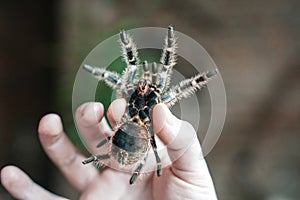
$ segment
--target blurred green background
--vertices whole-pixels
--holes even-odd
[[[67,182],[44,153],[39,143],[36,131],[39,119],[46,113],[55,112],[62,116],[66,131],[75,144],[80,145],[72,117],[71,97],[73,84],[77,70],[85,57],[98,43],[123,29],[151,26],[166,27],[171,24],[179,31],[188,35],[203,45],[219,67],[226,87],[228,102],[228,109],[226,123],[222,134],[214,149],[206,158],[213,177],[218,195],[220,200],[300,200],[300,57],[300,16],[299,12],[300,2],[296,0],[236,1],[217,0],[213,1],[176,0],[154,1],[86,0],[61,0],[29,1],[3,0],[0,3],[0,160],[0,167],[10,164],[17,165],[27,172],[36,182],[49,189],[72,199],[78,199],[78,193]],[[0,191],[0,199],[12,199],[1,186]]]

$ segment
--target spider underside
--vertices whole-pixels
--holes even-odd
[[[205,86],[211,78],[218,73],[217,69],[213,71],[198,74],[191,78],[183,80],[177,85],[170,87],[169,85],[173,68],[176,63],[176,39],[174,35],[173,27],[169,25],[160,61],[162,67],[159,67],[154,61],[151,65],[151,70],[145,60],[141,65],[139,64],[137,48],[131,37],[127,35],[125,31],[121,31],[120,36],[120,42],[123,54],[124,61],[128,64],[121,77],[116,73],[100,68],[84,65],[83,68],[100,80],[104,80],[108,85],[117,90],[118,97],[126,99],[127,105],[125,112],[119,125],[115,127],[113,136],[107,137],[96,146],[100,147],[109,142],[110,144],[110,149],[108,153],[103,155],[93,155],[82,162],[85,164],[93,162],[97,165],[103,160],[112,158],[118,162],[121,166],[137,166],[134,171],[129,183],[133,184],[139,175],[147,159],[150,148],[153,150],[157,164],[157,176],[162,176],[162,169],[160,157],[157,152],[157,147],[154,135],[152,123],[152,111],[154,106],[159,103],[164,103],[170,108],[182,98],[187,98]],[[137,72],[139,67],[142,67],[143,73],[140,77],[136,77]]]

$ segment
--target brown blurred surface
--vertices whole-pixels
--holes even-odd
[[[300,199],[300,127],[299,123],[300,115],[300,50],[300,26],[299,1],[294,0],[240,1],[189,1],[170,0],[147,3],[135,0],[131,1],[64,0],[66,1],[23,2],[7,1],[1,2],[0,13],[0,86],[1,90],[0,119],[0,167],[9,163],[16,164],[28,172],[38,182],[54,191],[76,199],[76,193],[70,187],[44,155],[36,136],[36,128],[38,120],[45,112],[56,111],[64,117],[67,128],[72,126],[71,94],[74,78],[80,64],[88,52],[101,41],[122,29],[137,27],[154,26],[165,27],[171,24],[178,30],[192,37],[204,46],[219,67],[226,88],[228,105],[226,123],[219,141],[207,159],[220,199],[237,200],[244,199],[289,200]]]

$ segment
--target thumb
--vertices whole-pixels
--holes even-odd
[[[153,121],[154,131],[157,135],[167,147],[168,153],[174,167],[188,171],[194,170],[194,168],[198,168],[198,161],[203,159],[201,148],[199,142],[198,142],[196,133],[192,125],[175,117],[167,107],[166,105],[162,104],[158,104],[153,111]],[[196,165],[192,164],[195,163]]]
[[[162,104],[158,104],[153,111],[153,122],[154,130],[157,135],[167,147],[168,153],[170,158],[172,162],[172,172],[178,177],[187,182],[192,183],[198,185],[205,183],[211,187],[213,192],[213,185],[210,174],[203,156],[200,144],[197,138],[196,132],[190,123],[181,120],[175,117],[169,110],[166,105]]]

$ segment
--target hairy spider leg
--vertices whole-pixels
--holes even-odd
[[[153,125],[152,123],[152,125],[148,127],[148,130],[151,136],[150,142],[151,142],[152,149],[154,153],[156,159],[157,167],[157,175],[158,177],[162,175],[162,167],[161,160],[159,156],[157,151],[157,147],[155,138],[153,128],[152,129]]]
[[[98,148],[102,146],[107,143],[107,142],[111,140],[111,136],[108,137],[104,139],[95,146]]]
[[[211,79],[213,77],[217,75],[219,70],[215,69],[216,70],[208,72],[200,74],[199,74],[191,78],[183,80],[178,84],[174,86],[167,92],[162,96],[162,100],[164,104],[165,104],[169,107],[172,107],[175,103],[179,101],[183,98],[188,98],[198,90],[200,90],[207,85],[207,84]]]
[[[123,55],[123,57],[127,65],[137,65],[138,63],[138,55],[137,48],[133,40],[125,31],[121,31],[120,34],[120,38]]]
[[[86,159],[87,160],[82,161],[83,164],[87,164],[93,162],[97,162],[101,160],[109,159],[110,157],[110,155],[109,154],[106,154],[102,155],[93,155]]]
[[[127,65],[127,67],[124,71],[122,78],[125,85],[133,83],[134,79],[137,69],[138,59],[138,55],[137,48],[131,37],[128,35],[127,35],[125,31],[121,31],[120,34],[120,38],[121,48],[123,53],[123,57]]]
[[[132,184],[134,183],[140,174],[141,171],[148,157],[148,153],[147,153],[144,158],[143,160],[138,166],[135,170],[133,174],[130,179],[129,183]]]
[[[84,64],[83,67],[86,71],[90,73],[95,77],[100,80],[104,80],[107,84],[108,85],[113,88],[119,88],[123,86],[122,80],[120,79],[118,74],[110,71],[108,71],[102,68],[95,67],[89,66],[91,65]]]
[[[165,42],[162,54],[160,61],[163,66],[161,71],[160,74],[160,82],[158,86],[158,89],[162,92],[166,87],[167,89],[170,83],[171,75],[173,66],[176,64],[176,39],[174,35],[174,31],[172,26],[170,25],[168,28],[168,32]]]
[[[153,130],[153,122],[152,117],[153,107],[159,103],[156,98],[158,94],[155,92],[153,90],[151,94],[149,94],[148,106],[150,107],[148,110],[148,114],[150,118],[150,120],[148,119],[150,121],[145,121],[148,122],[144,124],[146,124],[148,133],[150,137],[150,140],[151,146],[155,156],[157,165],[157,176],[161,176],[162,175],[162,171],[161,160],[159,156],[157,151],[157,147],[155,138],[155,134]]]

